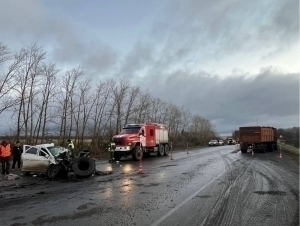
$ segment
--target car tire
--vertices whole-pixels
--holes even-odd
[[[51,166],[50,164],[46,173],[46,177],[50,179],[54,179],[58,174],[60,170],[59,166],[57,165],[51,164]]]
[[[87,177],[93,174],[95,171],[96,165],[95,167],[95,162],[92,158],[88,157],[77,157],[72,164],[72,169],[75,173],[77,175],[81,177]]]

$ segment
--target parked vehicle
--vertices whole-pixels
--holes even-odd
[[[26,174],[32,173],[40,173],[45,174],[48,178],[52,179],[56,177],[60,172],[74,173],[79,176],[90,176],[95,170],[95,162],[91,157],[90,159],[88,150],[84,150],[80,153],[78,157],[71,156],[71,152],[69,149],[59,146],[55,146],[54,143],[44,144],[32,146],[30,145],[23,145],[23,151],[21,159],[22,166],[20,170]],[[74,175],[70,174],[68,175]]]
[[[234,133],[234,137],[233,138],[235,139],[236,143],[239,143],[239,130],[235,130]]]
[[[212,140],[211,141],[210,140],[208,144],[210,145],[208,146],[218,146],[219,144],[218,140]]]
[[[234,139],[230,138],[229,138],[227,142],[228,145],[235,145],[236,143],[236,141]]]
[[[240,127],[239,130],[239,134],[240,148],[242,153],[246,153],[248,148],[251,146],[254,151],[262,152],[271,151],[277,150],[277,129],[273,127],[257,126],[254,126],[250,127]]]
[[[140,160],[145,155],[149,155],[153,153],[157,154],[157,156],[167,156],[169,153],[170,145],[168,135],[168,130],[166,125],[157,123],[147,123],[143,124],[129,124],[125,126],[119,134],[114,136],[112,139],[115,144],[114,157],[116,161],[120,160],[122,156],[132,156],[133,160]]]
[[[219,145],[223,146],[224,145],[224,141],[223,140],[219,140],[218,143]]]

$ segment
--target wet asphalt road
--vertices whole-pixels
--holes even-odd
[[[196,150],[190,150],[188,155],[185,151],[178,151],[173,153],[174,160],[170,160],[170,156],[166,157],[152,157],[142,160],[143,174],[138,174],[139,162],[135,162],[130,159],[111,164],[106,161],[97,162],[97,170],[108,170],[113,169],[113,174],[82,179],[76,182],[68,182],[64,180],[51,181],[38,177],[23,178],[12,182],[2,181],[0,189],[0,225],[132,225],[153,226],[157,225],[168,226],[228,225],[287,226],[299,225],[299,166],[287,154],[279,159],[279,152],[252,155],[251,153],[246,154],[234,153],[234,146],[225,146],[221,147],[213,147]]]

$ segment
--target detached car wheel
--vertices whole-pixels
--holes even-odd
[[[53,165],[50,165],[46,173],[47,178],[52,179],[53,179],[58,175],[59,171],[59,166],[55,165],[51,164]]]
[[[72,164],[72,168],[75,173],[79,176],[83,177],[87,177],[91,175],[95,172],[95,162],[92,158],[88,157],[78,157],[80,158],[76,158]]]

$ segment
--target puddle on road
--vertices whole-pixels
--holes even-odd
[[[169,165],[159,166],[162,168],[170,167],[177,166],[179,165],[173,164],[174,165],[170,164]]]
[[[213,196],[207,195],[204,195],[200,196],[195,196],[198,198],[204,198],[204,199],[212,197]]]
[[[282,195],[280,196],[286,195],[286,192],[282,191],[254,191],[254,193],[261,195],[266,195],[264,194],[273,195]]]
[[[77,207],[77,210],[85,210],[89,208],[89,206],[94,206],[97,204],[95,203],[88,203],[81,205]]]
[[[159,186],[159,183],[151,183],[147,185],[144,186],[146,187]]]
[[[154,193],[148,192],[139,192],[139,194],[152,194]]]

